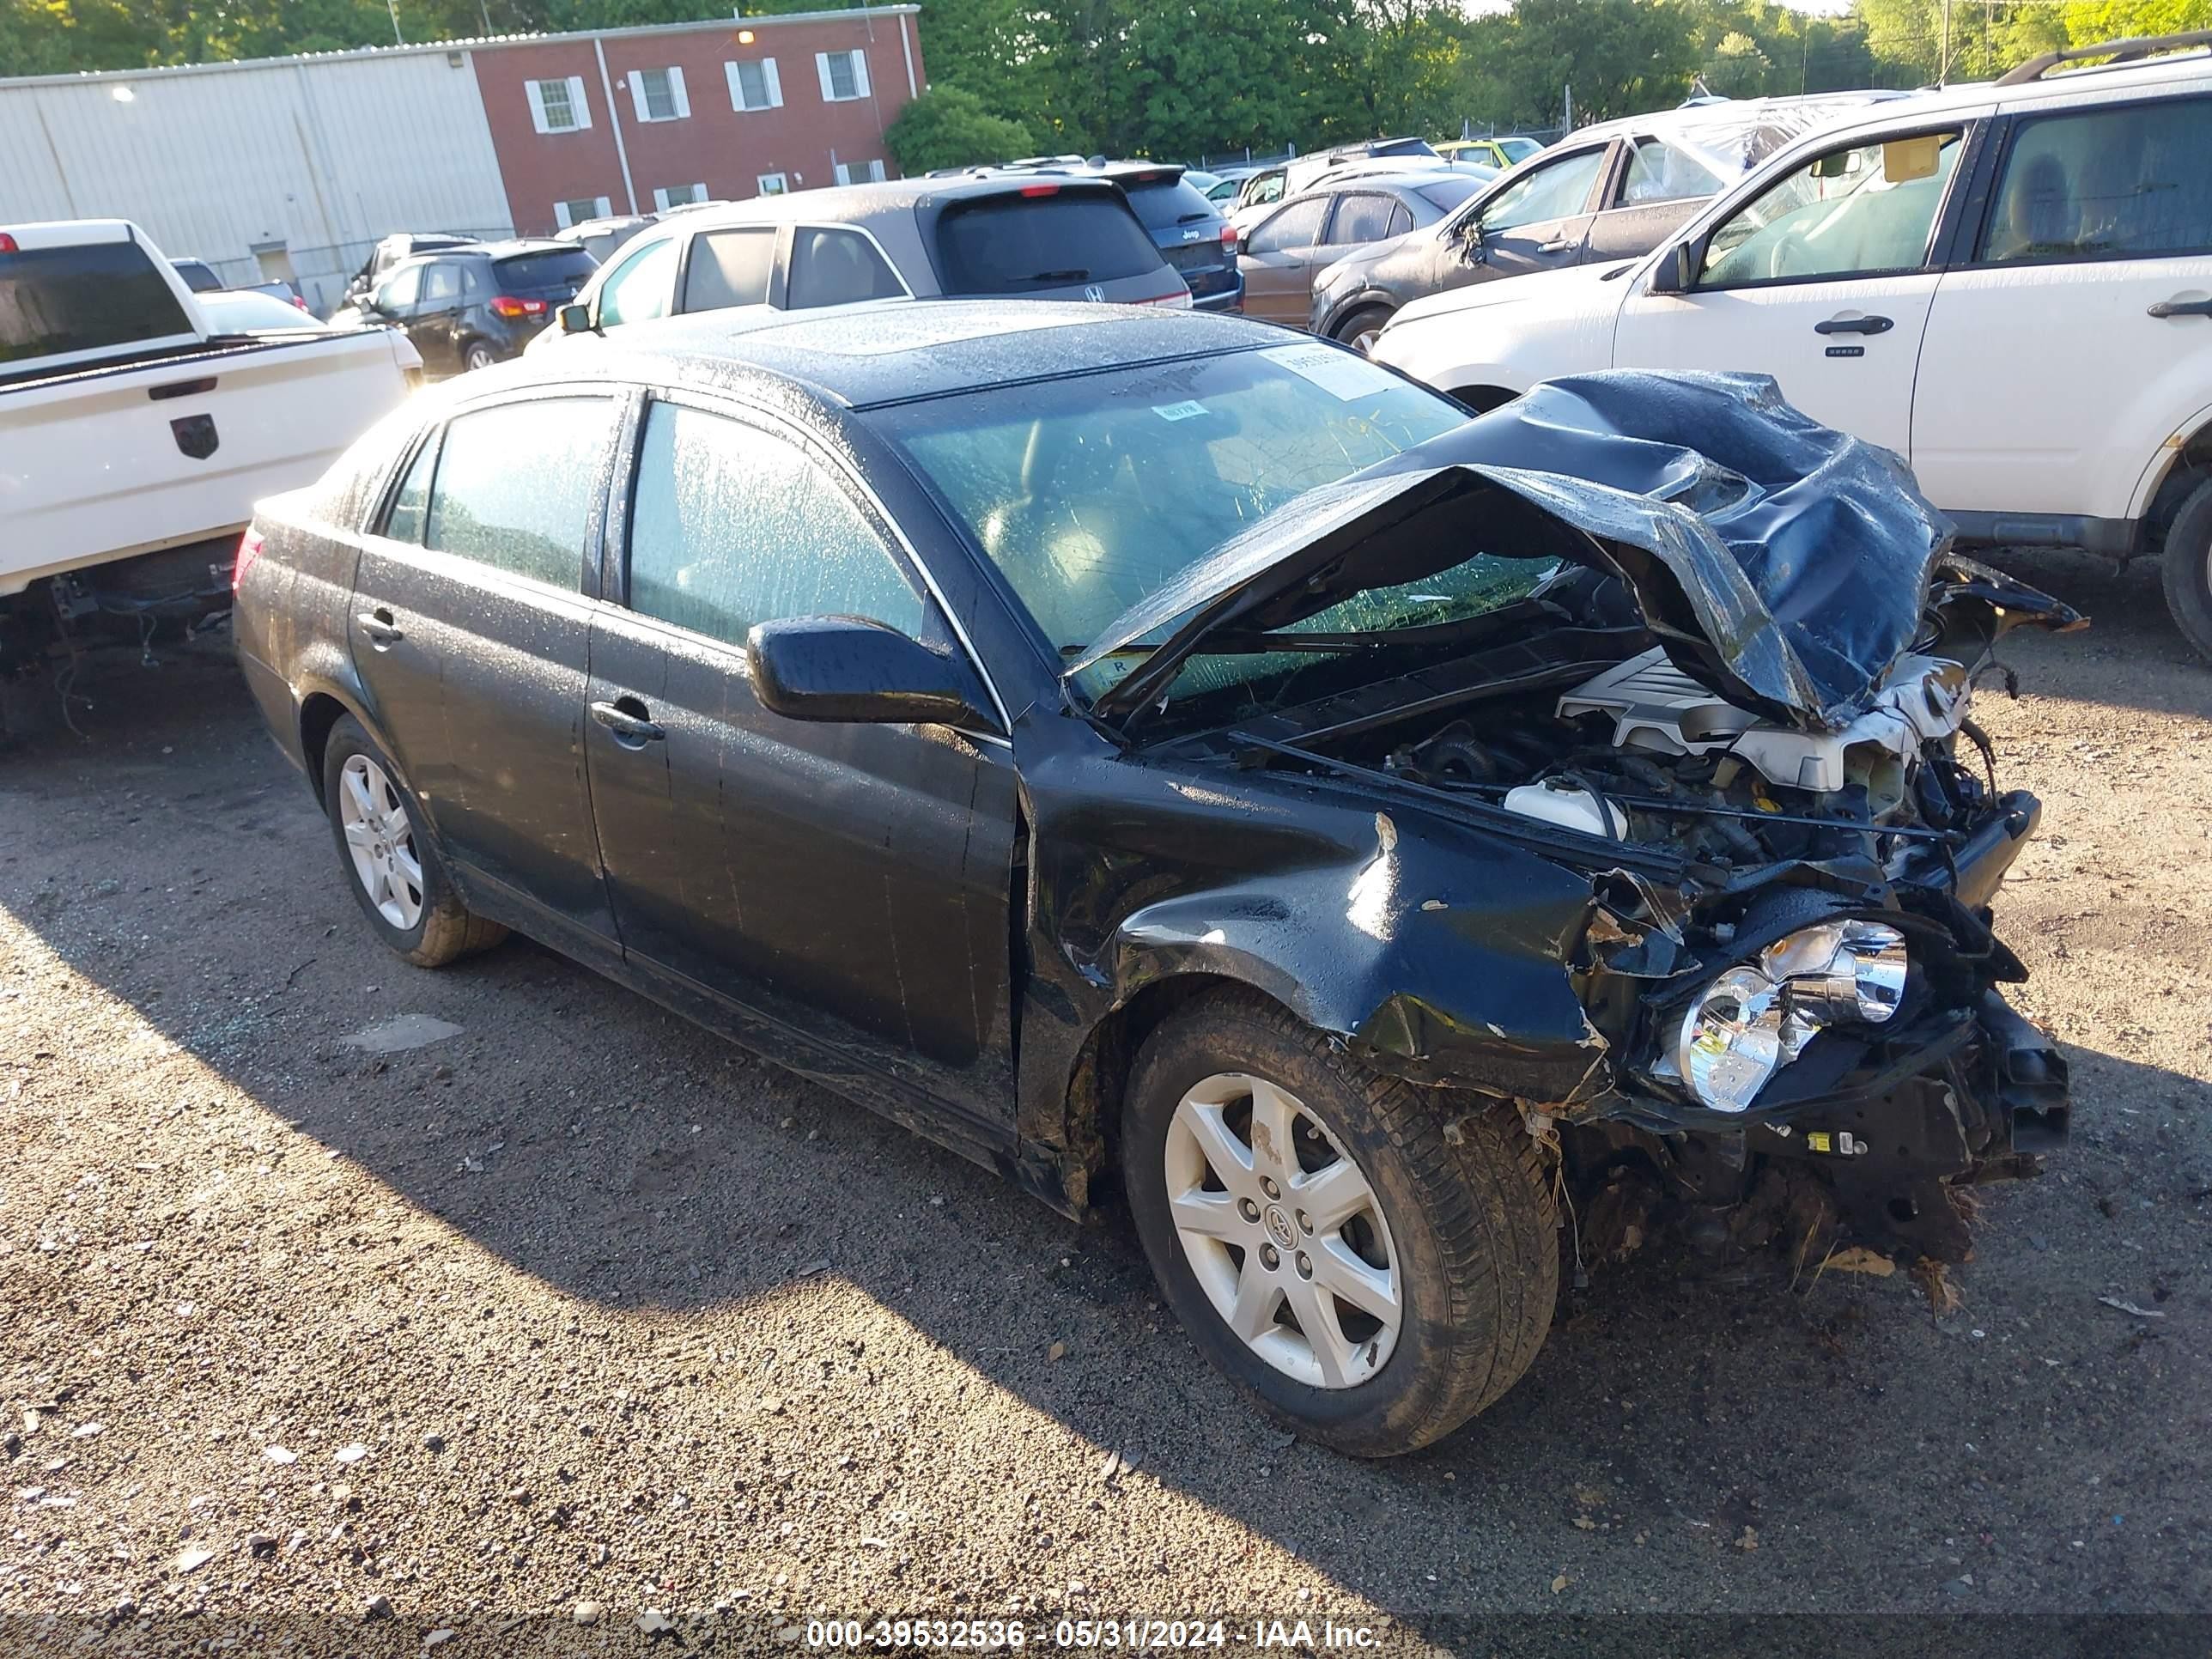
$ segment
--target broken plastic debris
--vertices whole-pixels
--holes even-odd
[[[2146,1309],[2124,1299],[2110,1296],[2100,1295],[2095,1299],[2100,1304],[2137,1317],[2154,1319],[2162,1319],[2166,1316],[2162,1310]]]

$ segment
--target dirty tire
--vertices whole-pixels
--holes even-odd
[[[465,372],[472,372],[489,368],[497,361],[495,354],[489,344],[480,340],[470,343],[465,349],[463,358],[463,365]]]
[[[2212,662],[2212,481],[2207,481],[2185,499],[2167,529],[2163,559],[2163,581],[2168,608],[2183,635],[2201,655]]]
[[[1377,1457],[1408,1453],[1437,1441],[1501,1397],[1530,1365],[1548,1330],[1558,1296],[1559,1255],[1549,1175],[1538,1148],[1510,1110],[1479,1106],[1446,1139],[1444,1122],[1467,1102],[1377,1075],[1277,1005],[1250,993],[1209,994],[1158,1027],[1139,1053],[1124,1103],[1121,1158],[1126,1188],[1141,1241],[1169,1303],[1207,1359],[1300,1436],[1352,1455]],[[1395,1346],[1373,1377],[1337,1390],[1305,1385],[1269,1364],[1230,1329],[1194,1273],[1170,1216],[1164,1158],[1170,1127],[1182,1097],[1203,1079],[1226,1071],[1252,1074],[1289,1090],[1327,1122],[1371,1185],[1391,1236],[1401,1279],[1401,1319]]]
[[[1382,306],[1369,306],[1356,311],[1338,325],[1333,337],[1339,342],[1364,350],[1360,344],[1363,337],[1380,331],[1395,313],[1392,307]]]
[[[377,936],[390,948],[413,964],[432,969],[498,944],[507,936],[506,927],[471,915],[453,891],[410,792],[405,790],[402,773],[351,715],[341,717],[330,732],[323,757],[324,798],[343,879]],[[422,913],[412,928],[400,929],[377,910],[355,871],[341,819],[338,799],[341,775],[348,758],[364,754],[401,787],[400,791],[423,878]]]

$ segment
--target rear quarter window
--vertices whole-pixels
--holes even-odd
[[[194,325],[150,256],[135,241],[33,249],[0,254],[0,364],[129,345],[133,343],[194,332]]]
[[[1151,273],[1164,264],[1155,245],[1121,195],[1086,191],[1041,197],[1002,196],[951,204],[939,216],[936,234],[938,264],[948,295],[1012,294],[1110,281]]]

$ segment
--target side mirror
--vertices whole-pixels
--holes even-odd
[[[557,313],[559,327],[563,333],[571,334],[592,331],[592,322],[589,306],[579,303],[570,303],[561,306]]]
[[[1479,216],[1469,218],[1456,235],[1462,258],[1471,264],[1486,263],[1486,243],[1480,219]]]
[[[1700,262],[1701,249],[1698,244],[1685,242],[1676,244],[1664,251],[1655,268],[1650,284],[1650,292],[1656,294],[1686,294],[1691,291]]]
[[[935,723],[997,731],[999,720],[981,708],[981,690],[965,662],[933,651],[883,623],[852,617],[810,617],[761,623],[748,635],[747,655],[753,691],[763,707],[785,718],[817,722],[869,723]]]

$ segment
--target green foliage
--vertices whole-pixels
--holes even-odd
[[[1516,0],[1509,10],[1477,14],[1462,0],[924,0],[920,27],[927,73],[937,92],[895,127],[891,151],[908,170],[1030,149],[1184,157],[1242,148],[1304,149],[1357,137],[1557,125],[1570,89],[1578,123],[1678,104],[1700,76],[1711,92],[1740,97],[1986,78],[2054,46],[2212,27],[2212,0],[1851,0],[1844,15],[1819,15],[1776,0]],[[0,73],[55,73],[389,44],[392,16],[382,0],[0,0]],[[725,0],[394,0],[408,41],[727,17]],[[831,0],[746,0],[749,13],[817,9]]]
[[[1019,123],[993,115],[978,95],[953,86],[940,85],[909,101],[885,131],[885,145],[902,172],[912,176],[939,168],[1000,161],[1034,153],[1035,141],[1030,131]]]

